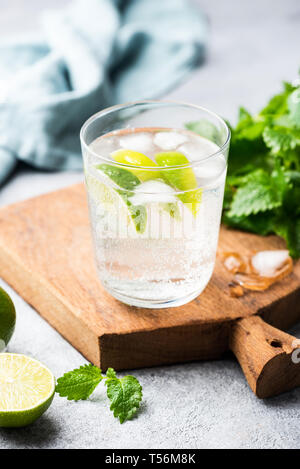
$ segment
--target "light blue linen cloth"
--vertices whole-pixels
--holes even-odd
[[[81,167],[79,131],[84,121],[94,113],[112,104],[135,100],[159,97],[176,84],[189,72],[201,63],[204,57],[207,34],[207,22],[202,13],[186,0],[77,0],[64,10],[48,12],[42,18],[43,37],[0,44],[0,186],[13,170],[19,159],[37,168],[46,169],[77,169]]]

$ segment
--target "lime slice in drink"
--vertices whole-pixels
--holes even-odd
[[[147,213],[145,207],[141,205],[133,205],[129,199],[133,194],[133,190],[140,184],[140,182],[136,175],[125,169],[107,164],[96,165],[96,169],[102,172],[104,176],[110,179],[116,186],[112,187],[107,183],[101,181],[89,173],[86,177],[86,181],[89,193],[96,203],[99,202],[106,205],[106,208],[116,213],[118,217],[121,221],[125,220],[129,224],[133,222],[136,232],[141,233],[145,231],[147,219]]]
[[[116,193],[106,186],[107,185],[100,181],[90,174],[86,174],[86,183],[88,190],[89,194],[95,202],[99,202],[103,204],[113,204],[118,202],[119,198]]]
[[[41,416],[49,407],[53,399],[55,391],[55,379],[51,371],[38,361],[20,354],[0,353],[0,427],[22,427],[31,424]]]
[[[118,150],[112,154],[113,158],[120,163],[138,166],[158,167],[159,166],[148,157],[142,153],[134,151],[128,150]],[[162,174],[157,170],[153,171],[149,170],[143,170],[131,169],[129,170],[138,177],[140,181],[144,182],[157,179],[162,179]],[[169,213],[172,217],[176,218],[180,218],[178,206],[174,203],[167,203],[165,204],[161,204],[161,208]]]
[[[184,203],[187,204],[188,208],[192,211],[193,215],[196,215],[199,209],[202,196],[202,190],[197,187],[197,181],[193,169],[189,167],[180,167],[167,170],[161,171],[163,178],[176,189],[180,191],[187,191],[181,194],[178,194],[178,198]],[[173,167],[178,166],[188,165],[189,161],[184,154],[177,152],[162,152],[156,154],[155,158],[158,165],[166,167],[171,166]]]
[[[142,153],[130,150],[125,149],[121,149],[116,151],[111,154],[115,161],[119,163],[131,165],[136,166],[153,167],[157,167],[157,164],[153,161],[147,156]],[[160,177],[160,172],[156,170],[154,171],[144,169],[139,170],[139,169],[134,168],[129,170],[137,176],[140,181],[142,182]]]
[[[0,287],[0,352],[4,351],[14,331],[16,319],[16,315],[14,305],[11,299],[7,293]]]

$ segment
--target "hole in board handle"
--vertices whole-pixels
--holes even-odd
[[[267,341],[272,347],[277,348],[281,348],[282,346],[281,340],[280,342],[278,339],[273,339],[271,340],[267,340]]]

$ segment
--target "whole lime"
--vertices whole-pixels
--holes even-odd
[[[14,305],[11,299],[7,293],[0,287],[0,352],[4,350],[8,343],[11,338],[15,328],[16,318],[16,314]]]

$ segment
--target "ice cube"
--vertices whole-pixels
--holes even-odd
[[[135,192],[133,196],[129,198],[130,202],[134,205],[144,205],[148,203],[175,203],[179,201],[176,197],[176,191],[170,186],[161,181],[155,180],[149,180],[139,185],[135,188]]]
[[[219,180],[220,177],[224,178],[225,176],[226,162],[223,155],[219,155],[208,159],[194,166],[194,172],[197,178],[198,184],[200,187],[212,184],[222,184]]]
[[[92,152],[96,153],[99,157],[103,157],[105,158],[109,157],[110,154],[114,148],[118,146],[118,139],[115,137],[100,137],[93,141],[89,146]]]
[[[170,131],[166,131],[164,132],[159,132],[155,134],[154,141],[155,145],[157,145],[160,149],[165,150],[173,150],[177,149],[178,146],[182,144],[188,140],[187,136],[184,135],[177,132]]]
[[[188,159],[191,162],[200,160],[203,156],[204,150],[203,152],[202,147],[197,144],[193,142],[189,142],[182,145],[178,148],[178,151],[184,154]]]
[[[257,253],[252,257],[251,261],[252,265],[257,272],[262,276],[271,277],[275,275],[277,270],[285,263],[289,256],[289,252],[286,250],[271,250],[269,251],[261,251]]]
[[[196,136],[192,137],[192,141],[185,143],[178,148],[178,151],[183,153],[190,161],[198,161],[207,157],[217,152],[219,148],[216,144],[207,139],[200,137]]]
[[[133,134],[127,135],[121,137],[119,142],[121,147],[124,149],[132,150],[133,151],[137,151],[146,154],[152,152],[153,152],[153,143],[152,138],[149,134],[145,133],[137,133]]]
[[[201,146],[199,149],[199,145],[193,142],[189,142],[182,145],[178,148],[178,151],[184,154],[188,159],[188,160],[192,162],[201,160],[201,155],[203,155],[203,153],[201,150]]]

